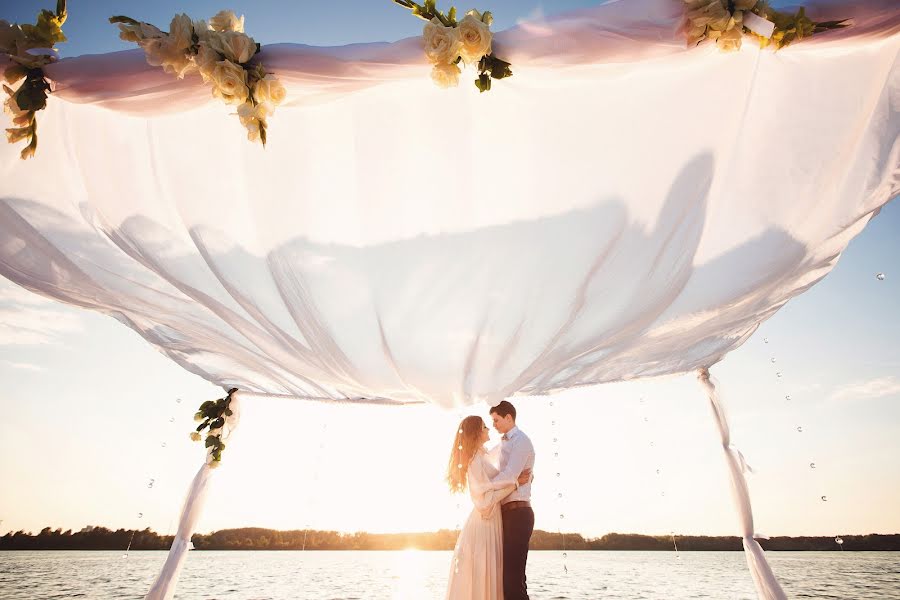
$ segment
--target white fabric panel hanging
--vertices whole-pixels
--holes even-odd
[[[711,379],[708,369],[698,369],[698,379],[708,398],[725,455],[731,486],[732,495],[739,521],[744,551],[751,577],[760,600],[786,600],[787,596],[782,589],[765,557],[763,549],[756,540],[759,536],[755,531],[748,483],[744,474],[750,471],[742,454],[731,442],[731,435],[724,407],[715,384]]]

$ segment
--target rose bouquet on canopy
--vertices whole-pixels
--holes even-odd
[[[707,40],[715,41],[720,50],[733,51],[740,49],[745,31],[757,39],[761,47],[772,45],[779,49],[817,33],[848,26],[847,20],[815,22],[806,16],[803,6],[794,13],[775,10],[763,0],[685,0],[685,31],[689,47]]]
[[[239,389],[231,388],[225,397],[212,401],[203,402],[194,416],[194,420],[200,423],[190,435],[191,441],[201,441],[201,432],[208,428],[206,435],[205,447],[207,448],[207,462],[211,468],[216,468],[220,465],[222,458],[222,452],[225,448],[225,444],[222,439],[224,428],[228,425],[232,425],[231,418],[234,414],[231,408],[234,395]]]
[[[474,83],[481,92],[490,91],[492,79],[501,79],[512,76],[511,64],[492,55],[492,35],[490,28],[494,18],[490,12],[483,13],[473,9],[467,12],[463,19],[458,21],[456,8],[452,7],[445,13],[437,9],[435,0],[427,0],[421,5],[411,0],[393,0],[398,4],[411,10],[412,14],[427,21],[423,33],[425,53],[426,57],[433,66],[431,76],[433,81],[442,88],[458,86],[461,71],[459,64],[477,64],[479,76]]]
[[[29,142],[20,155],[23,160],[32,157],[37,149],[37,126],[36,113],[46,107],[50,84],[44,76],[43,68],[57,59],[55,45],[66,40],[61,28],[67,19],[66,0],[58,0],[56,11],[43,10],[39,13],[36,24],[13,24],[0,19],[0,54],[5,54],[11,64],[5,69],[3,76],[5,83],[3,87],[8,96],[3,109],[11,118],[14,127],[6,129],[8,143]],[[10,87],[22,82],[16,89]]]
[[[244,16],[238,17],[233,11],[221,11],[208,21],[194,21],[186,14],[175,15],[167,33],[153,25],[124,16],[112,16],[109,21],[119,26],[121,39],[137,43],[144,50],[148,64],[160,67],[179,78],[198,72],[205,82],[211,85],[213,96],[228,104],[237,106],[237,114],[242,124],[247,130],[248,139],[266,144],[268,119],[287,94],[283,84],[258,61],[251,64],[251,59],[260,51],[260,45],[244,32]]]

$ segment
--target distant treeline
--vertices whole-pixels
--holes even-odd
[[[458,533],[452,530],[424,533],[401,534],[343,533],[328,531],[302,530],[282,531],[259,528],[225,529],[205,535],[195,534],[192,540],[196,550],[365,550],[400,550],[410,548],[426,550],[452,550]],[[174,536],[161,536],[148,528],[143,530],[110,529],[90,526],[78,531],[45,528],[37,535],[20,531],[0,536],[0,550],[123,550],[131,543],[131,550],[168,550]],[[611,533],[598,538],[585,538],[579,534],[562,534],[536,530],[531,540],[531,550],[597,550],[674,551],[673,537]],[[760,542],[767,551],[834,551],[840,548],[833,537],[774,537]],[[742,551],[741,538],[735,537],[683,536],[675,535],[678,551]],[[883,535],[871,534],[859,536],[842,536],[844,551],[900,551],[900,534]]]

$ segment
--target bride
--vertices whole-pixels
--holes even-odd
[[[520,485],[527,483],[532,473],[527,469],[520,474],[517,481],[491,481],[498,473],[496,458],[485,450],[484,445],[489,439],[489,430],[480,416],[468,416],[460,423],[449,460],[447,480],[453,493],[462,493],[468,488],[474,507],[458,537],[449,578],[446,600],[503,600],[503,540],[500,502]]]

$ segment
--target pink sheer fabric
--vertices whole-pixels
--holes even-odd
[[[686,46],[681,30],[683,16],[682,3],[671,0],[632,0],[615,2],[521,24],[495,36],[496,53],[515,64],[516,72],[547,69],[554,71],[578,65],[632,63],[683,52]],[[266,45],[257,58],[289,85],[289,104],[299,105],[314,101],[334,100],[350,92],[393,81],[409,81],[428,77],[422,62],[420,38],[411,38],[392,43],[355,44],[341,47],[315,47],[298,44]],[[87,103],[136,115],[151,115],[188,110],[212,99],[197,75],[180,81],[147,64],[140,49],[130,51],[66,59],[45,69],[55,85],[55,96],[76,103]],[[841,0],[818,0],[804,4],[814,20],[852,19],[853,27],[803,40],[803,49],[860,43],[897,33],[900,24],[896,3],[891,0],[848,2]]]

